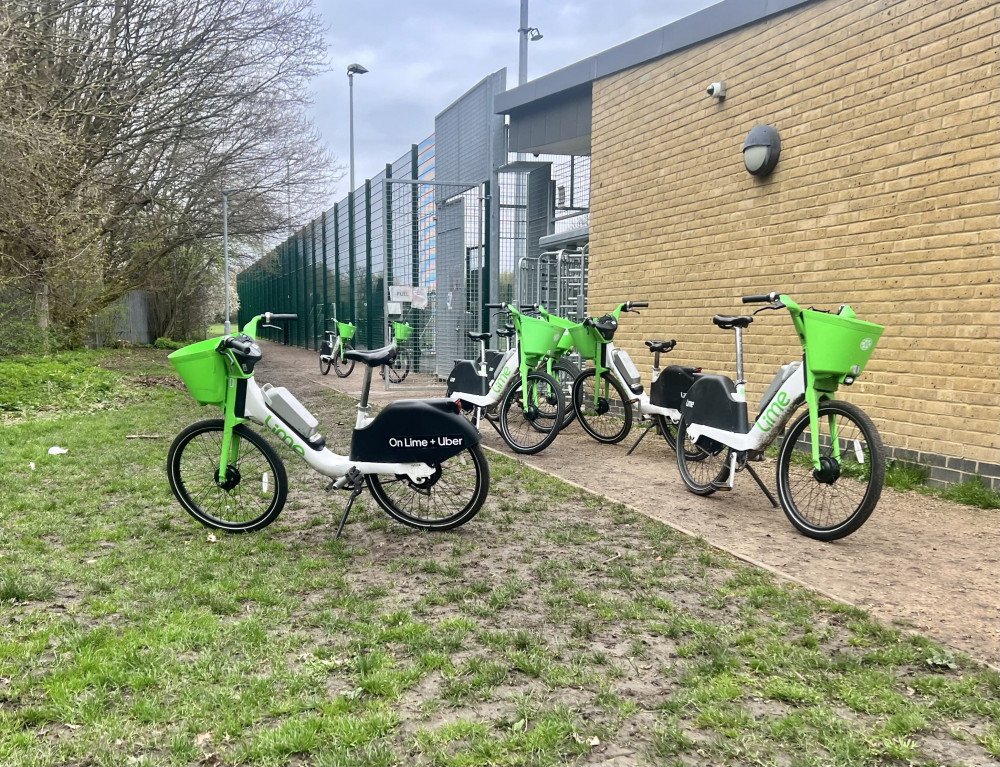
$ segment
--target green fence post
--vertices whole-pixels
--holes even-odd
[[[340,310],[341,302],[341,283],[340,262],[339,207],[339,203],[334,205],[334,255],[335,303],[334,314],[338,320],[342,319],[342,314]]]
[[[327,257],[326,232],[326,212],[324,211],[321,216],[321,241],[322,263],[322,283],[323,297],[321,317],[319,319],[319,329],[318,338],[322,338],[326,327],[326,318],[328,299],[328,280]]]
[[[317,276],[316,241],[316,221],[314,218],[310,223],[311,276],[312,278],[312,308],[313,316],[310,329],[310,334],[311,348],[316,349],[318,348],[316,327],[321,304],[319,300],[319,293],[318,289],[319,283]]]

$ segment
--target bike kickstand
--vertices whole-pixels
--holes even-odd
[[[642,431],[642,433],[626,454],[626,456],[631,455],[633,451],[637,448],[640,442],[648,435],[650,431],[658,430],[658,425],[651,425]]]
[[[748,463],[744,466],[749,472],[751,476],[769,500],[774,508],[778,508],[779,505],[769,490],[752,467]]]
[[[356,499],[364,489],[364,482],[363,475],[353,466],[346,475],[347,485],[351,487],[351,494],[337,529],[335,540],[338,540],[344,528],[347,519]]]

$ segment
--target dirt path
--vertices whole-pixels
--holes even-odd
[[[678,476],[674,454],[659,437],[649,435],[632,456],[625,456],[638,431],[618,445],[602,445],[592,441],[575,422],[546,451],[523,462],[625,504],[690,534],[700,535],[712,544],[834,598],[866,608],[887,623],[915,630],[996,666],[1000,663],[1000,571],[997,512],[981,510],[910,492],[885,491],[874,514],[858,532],[839,542],[821,543],[797,534],[780,509],[773,509],[748,475],[740,474],[735,492],[702,498],[689,493]],[[348,380],[319,375],[315,353],[268,343],[259,369],[259,379],[288,387],[304,400],[323,386],[358,397],[364,369],[359,366]],[[375,403],[402,396],[428,396],[427,392],[384,392],[381,380],[376,378],[371,399]],[[484,425],[484,444],[511,454],[492,428]],[[762,463],[759,473],[774,492],[773,462]],[[323,412],[315,413],[328,431],[350,428],[323,423]]]

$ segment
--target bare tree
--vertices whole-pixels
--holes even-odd
[[[189,263],[196,246],[221,234],[221,189],[235,190],[229,225],[232,236],[260,235],[289,228],[284,201],[291,192],[301,213],[310,213],[339,172],[303,114],[307,81],[325,65],[320,25],[308,0],[202,0],[190,3],[171,0],[15,0],[0,5],[0,172],[9,170],[17,188],[0,191],[0,273],[28,287],[35,296],[40,325],[55,316],[72,327],[131,288],[146,286],[176,255],[180,266]]]

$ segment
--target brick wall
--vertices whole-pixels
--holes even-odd
[[[649,300],[652,307],[640,317],[626,314],[617,338],[648,377],[650,358],[642,339],[678,338],[671,360],[734,376],[734,335],[710,324],[713,313],[743,313],[740,295],[779,290],[806,306],[830,308],[849,302],[861,318],[887,326],[863,379],[841,393],[873,416],[892,455],[936,466],[932,477],[955,479],[947,470],[997,477],[1000,442],[1000,321],[998,317],[1000,145],[998,95],[998,4],[991,0],[821,0],[788,13],[594,83],[590,311],[599,314],[626,299]],[[762,313],[744,335],[751,412],[779,365],[802,354],[786,313]],[[782,138],[781,158],[772,176],[760,181],[744,171],[741,149],[746,135],[755,124],[774,124]],[[705,94],[707,85],[725,80],[729,94],[721,103]]]

